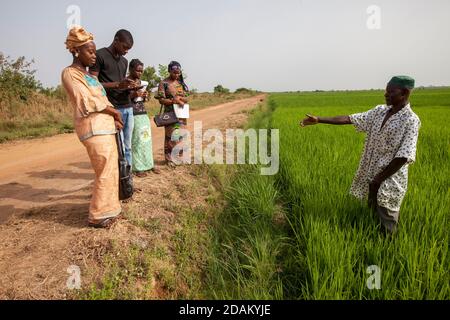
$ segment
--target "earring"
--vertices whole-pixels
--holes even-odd
[[[77,51],[75,54],[75,57],[79,58],[77,57],[79,57],[79,53]]]

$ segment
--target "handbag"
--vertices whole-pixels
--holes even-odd
[[[174,111],[164,112],[162,112],[163,107],[161,104],[160,113],[156,115],[155,114],[154,121],[157,127],[163,127],[171,125],[179,122],[179,120]]]
[[[116,138],[118,149],[119,173],[119,200],[125,200],[131,198],[134,192],[133,181],[131,171],[131,167],[126,159],[125,159],[123,146],[122,139],[120,132],[116,133]]]
[[[163,110],[163,106],[161,103],[161,106],[159,114],[155,115],[154,120],[155,123],[157,127],[163,127],[178,123],[179,121],[174,110],[167,112],[162,112]],[[168,86],[167,82],[163,82],[165,92],[169,91],[168,90]]]

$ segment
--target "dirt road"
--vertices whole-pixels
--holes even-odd
[[[102,250],[101,239],[113,236],[100,230],[97,234],[86,227],[87,213],[93,174],[85,149],[74,133],[52,137],[4,144],[0,145],[0,298],[12,299],[17,298],[65,298],[65,283],[60,282],[67,277],[67,272],[63,266],[75,260],[75,256],[84,261],[85,267],[91,265],[85,261]],[[192,130],[194,121],[202,121],[203,129],[219,127],[227,117],[255,107],[265,96],[261,95],[192,112],[187,129]],[[163,159],[163,149],[164,129],[156,128],[152,122],[153,145],[156,164],[161,163]],[[155,188],[154,184],[162,185],[173,174],[168,171],[159,176],[147,179],[149,192],[157,193],[164,192]],[[114,237],[119,237],[120,231],[129,238],[131,226],[116,229]]]
[[[0,145],[0,223],[7,221],[15,213],[19,213],[30,208],[66,200],[72,194],[92,183],[93,175],[87,154],[83,146],[78,140],[75,134],[67,134],[46,138]],[[263,96],[259,96],[232,102],[192,112],[192,117],[189,122],[188,128],[192,130],[193,122],[200,120],[205,128],[220,124],[220,120],[231,114],[244,110],[255,105]],[[164,135],[164,129],[156,128],[152,122],[153,148],[157,160],[162,161],[162,150]]]

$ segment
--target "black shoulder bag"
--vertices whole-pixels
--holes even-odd
[[[164,112],[163,111],[163,106],[161,103],[161,106],[159,114],[155,115],[154,120],[155,123],[157,127],[163,127],[171,125],[179,122],[179,120],[174,111]],[[164,81],[164,88],[166,92],[167,90],[168,84]]]
[[[118,148],[119,170],[119,200],[125,200],[131,198],[134,192],[132,175],[131,171],[131,167],[125,158],[122,139],[119,131],[116,135],[116,139]]]

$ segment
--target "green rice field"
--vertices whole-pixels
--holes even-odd
[[[361,156],[365,135],[356,131],[353,126],[318,125],[301,128],[299,123],[306,113],[323,116],[345,115],[365,111],[385,102],[382,91],[284,93],[271,95],[266,120],[256,125],[280,129],[280,171],[276,176],[255,178],[255,169],[250,167],[238,177],[228,190],[227,197],[229,205],[226,217],[227,226],[221,238],[226,254],[218,255],[213,272],[214,278],[219,279],[222,290],[215,291],[215,297],[224,298],[311,299],[450,299],[449,278],[450,152],[450,89],[418,89],[411,96],[411,106],[421,120],[416,162],[410,166],[408,191],[401,208],[399,230],[393,237],[381,233],[378,221],[366,204],[351,196],[349,190]],[[369,289],[368,282],[372,274],[367,268],[374,265],[379,268],[380,287]],[[284,228],[277,224],[281,211],[284,218]],[[230,289],[226,282],[238,284]]]

